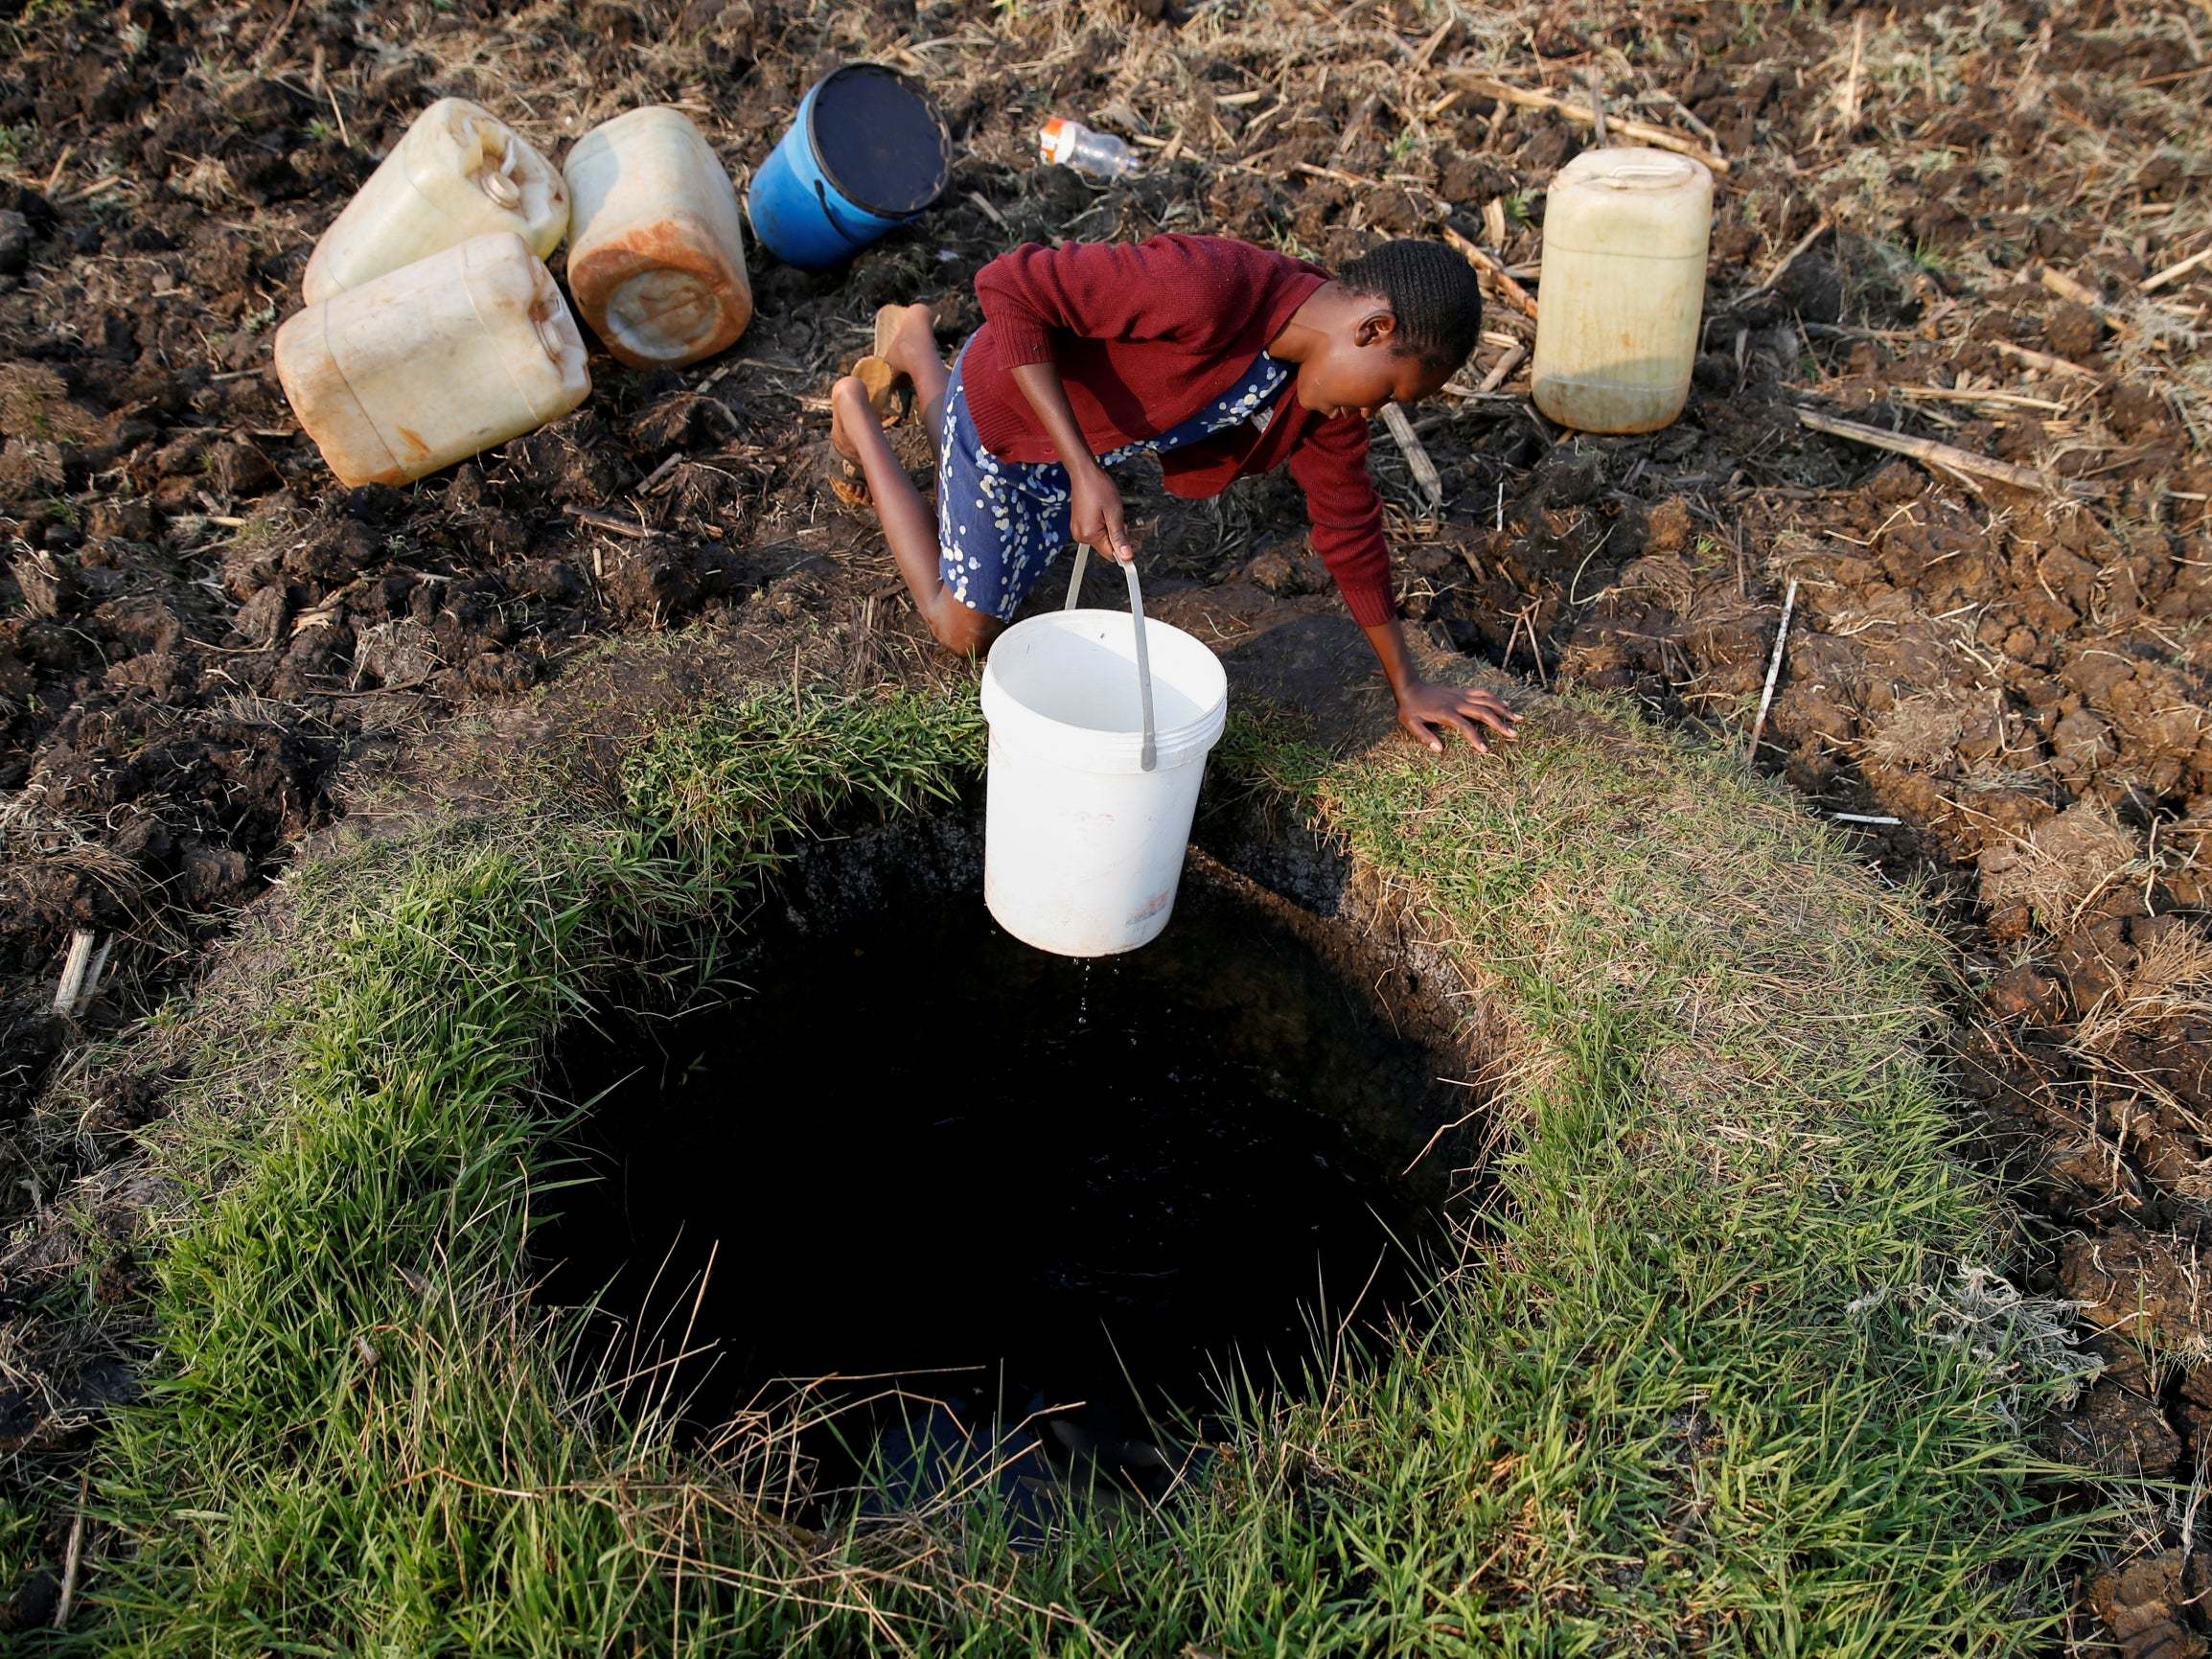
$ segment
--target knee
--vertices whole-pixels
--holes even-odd
[[[1006,625],[996,618],[954,602],[947,602],[929,619],[933,634],[943,649],[959,657],[981,655]]]

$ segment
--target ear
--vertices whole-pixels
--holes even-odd
[[[1374,309],[1363,316],[1355,326],[1354,336],[1356,345],[1365,348],[1379,344],[1387,347],[1394,343],[1397,326],[1394,311],[1386,306]]]

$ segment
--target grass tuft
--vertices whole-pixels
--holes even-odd
[[[1462,1265],[1383,1353],[1334,1357],[1305,1399],[1243,1411],[1205,1489],[1159,1515],[1076,1517],[1054,1549],[1019,1555],[989,1506],[880,1517],[825,1536],[797,1527],[777,1426],[746,1421],[705,1452],[677,1453],[662,1421],[616,1417],[609,1378],[565,1358],[570,1327],[526,1299],[530,1208],[559,1175],[559,1115],[531,1091],[545,1039],[620,970],[696,971],[697,931],[735,916],[795,836],[857,812],[905,812],[956,795],[980,770],[982,737],[968,695],[758,701],[714,709],[641,746],[606,818],[529,808],[354,853],[302,874],[288,999],[254,1038],[281,1062],[273,1089],[211,1053],[198,1106],[169,1118],[156,1153],[184,1204],[159,1255],[160,1378],[148,1403],[122,1413],[98,1466],[98,1516],[124,1543],[92,1578],[100,1619],[79,1640],[113,1652],[1155,1654],[2020,1650],[2052,1625],[2059,1558],[2081,1526],[2048,1519],[2018,1436],[2040,1393],[2064,1386],[2029,1320],[1965,1314],[1952,1287],[1999,1245],[1991,1200],[1948,1157],[1942,1082],[1924,1051],[1937,948],[1908,897],[1885,891],[1773,790],[1606,705],[1549,702],[1500,759],[1327,756],[1285,715],[1237,720],[1212,783],[1330,836],[1523,1044],[1498,1193]]]

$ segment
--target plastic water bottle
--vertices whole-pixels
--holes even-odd
[[[1065,118],[1055,117],[1047,120],[1039,132],[1040,154],[1046,163],[1067,166],[1081,173],[1115,181],[1137,169],[1141,162],[1137,151],[1119,138]]]

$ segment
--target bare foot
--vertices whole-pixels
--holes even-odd
[[[880,433],[881,428],[869,398],[869,388],[859,377],[848,375],[839,380],[832,387],[829,398],[832,413],[831,445],[840,456],[857,465],[862,457],[854,432],[872,426]]]
[[[876,327],[876,355],[887,361],[900,375],[912,379],[918,364],[929,360],[942,363],[934,334],[934,313],[931,306],[919,303],[904,307],[886,307],[879,311]]]

